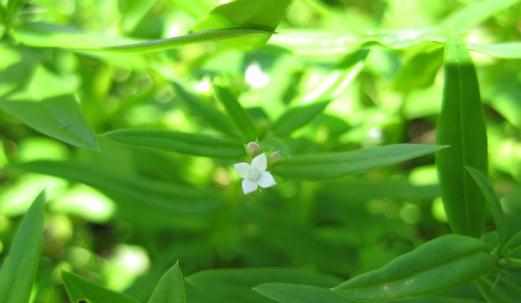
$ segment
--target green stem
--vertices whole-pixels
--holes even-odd
[[[515,258],[503,258],[499,260],[499,263],[500,265],[509,269],[521,269],[521,259]]]

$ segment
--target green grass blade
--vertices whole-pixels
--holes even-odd
[[[341,152],[294,156],[280,161],[275,164],[272,169],[275,174],[283,177],[301,179],[322,179],[342,177],[354,173],[362,172],[375,168],[399,163],[404,161],[431,154],[443,148],[442,146],[432,145],[400,144],[369,148],[348,152]]]
[[[176,152],[196,156],[200,156],[214,158],[235,159],[239,159],[245,155],[244,147],[239,143],[221,138],[217,137],[179,132],[171,131],[153,130],[126,129],[122,130],[118,130],[105,134],[109,138],[120,143],[132,146],[144,147],[172,152]]]
[[[479,188],[465,171],[465,166],[473,167],[487,176],[487,140],[485,123],[481,103],[479,84],[474,66],[463,44],[457,41],[451,41],[446,45],[445,58],[445,83],[442,108],[438,124],[438,144],[451,146],[437,154],[437,165],[444,204],[450,224],[454,232],[475,236],[479,236],[483,230],[486,213],[486,207],[484,199],[480,192]]]
[[[465,32],[501,11],[506,9],[520,2],[520,0],[484,0],[480,1],[476,1],[472,2],[467,6],[451,15],[442,22],[440,26],[447,34],[452,35],[456,32],[460,33]]]
[[[64,281],[67,293],[72,303],[104,303],[108,302],[115,303],[137,303],[137,301],[127,296],[109,290],[96,285],[81,277],[72,273],[64,272],[62,276]]]
[[[235,125],[241,133],[244,143],[247,143],[251,141],[255,141],[257,138],[257,131],[255,126],[250,116],[242,106],[237,99],[228,89],[218,85],[215,85],[214,88],[216,97],[222,104]]]
[[[179,267],[179,263],[176,263],[160,280],[148,302],[149,303],[187,303],[183,275]]]
[[[66,95],[46,99],[39,101],[4,101],[0,100],[0,110],[19,119],[25,124],[39,132],[77,147],[92,149],[97,149],[97,144],[95,135],[89,128],[84,119],[81,113],[80,108],[73,96]]]
[[[400,256],[381,268],[355,277],[333,288],[338,294],[357,301],[364,301],[387,302],[400,299],[411,298],[434,294],[461,284],[477,279],[495,268],[495,258],[488,254],[486,244],[478,239],[453,234],[441,237],[426,243],[410,252]]]
[[[0,269],[0,302],[5,303],[28,303],[36,276],[39,264],[43,238],[45,193],[41,193],[35,200],[23,219],[17,231],[8,254]]]

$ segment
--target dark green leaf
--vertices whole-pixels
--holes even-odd
[[[62,276],[64,281],[68,296],[72,303],[81,303],[85,302],[92,303],[137,303],[137,301],[124,295],[109,290],[96,285],[81,277],[72,273],[64,272]]]
[[[97,145],[95,136],[89,128],[83,118],[78,104],[72,96],[66,95],[46,99],[39,101],[4,101],[0,100],[0,110],[5,112],[15,117],[32,128],[44,134],[55,138],[74,146],[92,149],[96,149]]]
[[[186,303],[186,296],[184,284],[184,280],[183,275],[179,267],[179,263],[176,263],[161,279],[155,289],[148,303]]]
[[[521,293],[520,279],[516,279],[508,272],[502,271],[495,277],[485,277],[481,279],[477,282],[479,289],[482,295],[486,298],[487,302],[494,303],[515,303],[519,302],[519,298]]]
[[[342,177],[352,173],[362,172],[374,168],[391,165],[433,153],[443,148],[443,147],[435,145],[407,144],[398,144],[379,147],[368,148],[349,152],[340,152],[293,156],[276,163],[272,169],[275,174],[285,177],[304,179],[321,179]]]
[[[8,254],[0,269],[0,302],[5,303],[28,303],[36,276],[39,264],[43,238],[45,194],[41,193],[35,200],[22,221],[17,231]]]
[[[124,130],[117,130],[106,134],[107,137],[120,143],[135,146],[157,149],[166,151],[175,152],[197,156],[201,156],[215,158],[239,159],[245,155],[244,147],[240,143],[216,137],[171,131],[152,130],[141,130],[128,129]]]
[[[251,141],[255,141],[257,138],[257,132],[253,122],[251,118],[244,108],[241,105],[235,96],[227,89],[218,85],[214,86],[216,96],[218,100],[222,103],[228,114],[231,118],[236,126],[240,130],[245,144]]]
[[[254,288],[254,290],[266,297],[281,303],[318,303],[316,302],[325,303],[346,303],[355,302],[339,295],[329,289],[311,286],[279,283],[269,283],[267,284],[263,284]]]
[[[486,208],[484,199],[480,192],[479,188],[465,170],[466,166],[474,168],[487,176],[487,140],[485,124],[481,102],[479,85],[475,69],[467,51],[461,42],[452,40],[447,44],[445,54],[445,83],[442,108],[438,124],[438,144],[451,146],[437,154],[437,164],[443,200],[450,225],[455,232],[470,235],[479,236],[483,230],[486,213]]]
[[[458,235],[447,235],[431,241],[420,246],[414,250],[397,258],[380,269],[363,274],[345,282],[334,288],[336,292],[348,298],[356,300],[374,300],[378,302],[387,302],[400,299],[412,298],[431,294],[476,279],[492,270],[495,265],[495,259],[487,253],[485,243],[477,239]]]
[[[295,131],[304,126],[311,121],[318,115],[323,112],[329,103],[329,101],[325,102],[319,102],[312,104],[288,109],[282,116],[277,119],[273,126],[273,131],[277,134],[281,136],[289,136]]]

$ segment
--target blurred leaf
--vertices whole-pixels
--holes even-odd
[[[40,256],[42,245],[44,229],[44,216],[45,194],[41,193],[35,200],[33,204],[24,217],[17,231],[12,243],[9,253],[0,268],[0,302],[5,303],[28,303],[36,276],[40,261]]]
[[[179,267],[179,263],[176,263],[161,279],[155,289],[148,303],[187,303],[186,298],[183,275]]]
[[[491,277],[485,277],[479,280],[477,284],[482,295],[486,298],[487,302],[496,303],[515,303],[519,301],[519,296],[521,293],[521,279],[515,279],[510,273],[502,271],[495,278]]]
[[[166,151],[175,152],[197,156],[201,156],[213,158],[235,159],[239,159],[245,155],[244,147],[239,143],[229,140],[217,137],[171,131],[166,131],[150,129],[150,130],[127,129],[123,130],[118,130],[110,132],[104,135],[111,139],[124,144],[135,146],[157,149]]]
[[[68,296],[72,303],[103,303],[107,302],[118,303],[137,303],[137,301],[122,294],[119,294],[96,285],[81,277],[72,273],[67,272],[63,272],[62,276],[64,281]]]
[[[270,32],[264,30],[247,28],[221,29],[215,29],[169,38],[144,41],[119,37],[111,37],[106,35],[95,33],[87,33],[74,29],[57,25],[37,23],[28,23],[17,29],[13,34],[14,37],[19,43],[34,47],[41,47],[69,49],[84,52],[102,52],[113,53],[117,52],[126,53],[137,53],[158,52],[190,44],[197,43],[216,42],[230,40],[225,42],[239,46],[243,44],[248,43],[249,39],[257,39],[260,37],[268,37]]]
[[[234,123],[241,133],[244,141],[243,143],[246,143],[257,140],[257,131],[251,118],[244,108],[241,105],[237,99],[228,89],[221,86],[216,85],[214,86],[216,98],[220,101],[226,110],[228,114]]]
[[[492,215],[498,232],[501,245],[502,246],[507,242],[510,236],[507,224],[507,220],[503,211],[499,200],[493,188],[488,179],[485,175],[479,171],[471,167],[466,167],[467,172],[469,173],[474,181],[479,187],[487,205],[488,209]]]
[[[198,224],[197,219],[194,223],[194,215],[202,220],[206,214],[217,206],[215,202],[218,198],[212,196],[208,193],[199,191],[195,188],[168,183],[153,182],[146,179],[106,172],[95,167],[63,161],[36,161],[26,163],[14,164],[9,167],[35,173],[49,175],[66,179],[71,181],[83,183],[93,187],[113,198],[117,206],[116,213],[125,219],[144,226],[157,227]]]
[[[442,146],[433,145],[409,144],[398,144],[379,147],[368,148],[355,151],[344,152],[324,153],[291,156],[276,163],[272,169],[274,173],[283,177],[303,179],[321,179],[342,177],[352,173],[362,172],[374,168],[391,165],[433,153],[443,148]]]
[[[230,122],[227,116],[211,106],[207,104],[202,100],[193,94],[188,91],[179,84],[174,82],[173,85],[181,101],[185,103],[188,110],[191,114],[197,118],[202,122],[207,124],[211,127],[225,134],[235,137],[239,136],[238,132],[233,123]]]
[[[443,50],[440,46],[428,48],[424,47],[417,50],[404,60],[405,61],[395,78],[394,83],[395,88],[405,93],[409,92],[412,90],[426,88],[432,85],[439,69],[443,62]]]
[[[506,43],[486,44],[475,44],[468,46],[471,50],[475,51],[498,58],[503,59],[521,59],[521,42],[504,42]]]
[[[40,101],[12,101],[0,100],[0,110],[15,117],[32,128],[44,134],[55,138],[74,146],[92,149],[96,149],[97,145],[95,136],[86,124],[83,118],[79,107],[73,96],[67,95],[44,99]]]
[[[277,134],[281,136],[290,136],[293,132],[306,125],[318,115],[323,112],[329,103],[329,101],[324,102],[319,102],[308,105],[298,107],[294,107],[289,109],[280,116],[274,123],[273,127],[273,131]]]
[[[122,19],[121,21],[123,30],[127,33],[133,31],[139,23],[153,7],[157,0],[143,0],[139,1],[129,0],[118,0],[118,6]]]
[[[446,45],[445,62],[445,82],[442,109],[438,122],[438,144],[451,146],[437,154],[437,164],[444,205],[447,212],[450,225],[455,232],[468,235],[479,236],[484,228],[486,209],[485,201],[478,187],[472,180],[465,170],[465,165],[474,168],[487,176],[487,139],[478,81],[475,68],[464,45],[457,41],[451,41]]]
[[[380,269],[357,276],[335,287],[334,291],[347,298],[355,300],[372,300],[380,302],[390,302],[399,299],[412,298],[433,293],[453,287],[460,284],[474,280],[494,269],[495,259],[486,252],[486,243],[473,238],[457,235],[446,235],[426,243],[412,251],[397,258]]]
[[[339,295],[329,289],[310,286],[279,283],[270,283],[259,285],[253,289],[266,297],[281,303],[318,303],[316,302],[325,303],[346,303],[355,302]]]
[[[465,32],[501,11],[506,9],[515,4],[520,2],[520,0],[484,0],[480,1],[474,1],[465,7],[446,18],[440,25],[441,29],[445,31],[447,34],[452,35],[456,32]]]

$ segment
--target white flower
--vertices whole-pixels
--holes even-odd
[[[248,194],[252,192],[256,191],[259,186],[262,188],[268,188],[277,185],[272,175],[267,170],[267,157],[265,153],[262,153],[254,158],[250,164],[245,162],[238,163],[234,165],[234,169],[238,172],[239,176],[243,179],[242,183],[242,187],[244,194]]]

